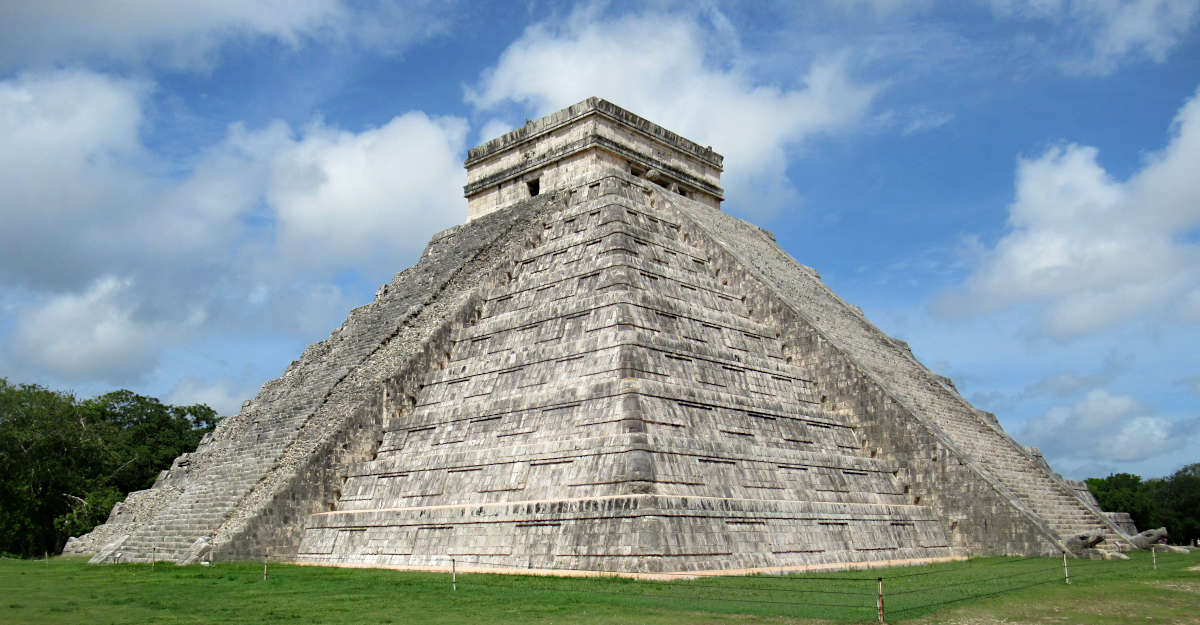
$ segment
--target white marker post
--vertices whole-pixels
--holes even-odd
[[[878,619],[881,624],[885,623],[884,599],[883,596],[883,578],[881,577],[877,578],[878,585],[877,590],[877,597]]]

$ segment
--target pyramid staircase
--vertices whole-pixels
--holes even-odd
[[[309,347],[278,379],[268,382],[237,416],[224,419],[193,453],[181,455],[149,490],[134,492],[116,507],[106,523],[67,544],[66,553],[93,553],[92,562],[169,560],[184,563],[211,557],[236,559],[286,556],[295,551],[303,519],[316,510],[328,509],[328,500],[346,464],[368,456],[382,424],[381,397],[386,395],[385,381],[409,370],[423,371],[433,351],[439,349],[440,334],[469,301],[473,284],[494,264],[489,255],[506,256],[523,247],[522,238],[535,217],[555,200],[548,196],[525,206],[435,235],[418,264],[401,272],[379,291],[374,302],[352,311],[343,325],[324,340]]]
[[[279,457],[292,441],[306,414],[297,410],[287,420],[253,423],[253,430],[243,431],[241,436],[206,446],[203,452],[182,457],[173,468],[177,471],[190,469],[204,475],[205,479],[189,480],[186,487],[148,522],[139,525],[121,541],[110,545],[94,557],[94,561],[146,562],[154,560],[187,563],[208,555],[206,538],[214,535],[218,528],[232,516],[242,500],[277,463]]]
[[[937,420],[944,433],[969,457],[975,460],[989,473],[999,480],[1022,504],[1047,523],[1052,530],[1063,538],[1080,533],[1100,532],[1106,539],[1097,548],[1108,552],[1128,548],[1128,542],[1103,515],[1092,509],[1074,495],[1073,491],[1049,472],[1021,446],[1005,434],[976,416],[957,415]]]
[[[939,519],[929,507],[912,504],[889,464],[866,456],[847,415],[822,409],[812,380],[785,356],[775,330],[749,316],[742,293],[715,276],[706,259],[680,237],[680,226],[628,181],[608,178],[580,188],[568,210],[547,218],[543,240],[514,263],[500,283],[488,288],[476,322],[457,331],[449,359],[426,379],[412,410],[391,420],[374,459],[351,468],[335,510],[310,516],[298,559],[312,563],[417,566],[473,565],[501,569],[570,569],[644,572],[788,568],[856,562],[930,561],[951,556]]]

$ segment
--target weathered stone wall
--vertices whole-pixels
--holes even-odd
[[[1130,536],[1136,535],[1138,531],[1132,518],[1128,513],[1122,512],[1113,512],[1105,511],[1104,514],[1112,524],[1121,530],[1125,535]],[[1063,480],[1075,493],[1079,499],[1092,506],[1099,509],[1099,503],[1084,481],[1074,480]]]
[[[1039,469],[992,421],[978,414],[941,378],[929,372],[913,358],[906,345],[887,336],[869,324],[858,309],[847,304],[821,284],[815,272],[783,254],[766,231],[721,213],[712,212],[664,193],[659,197],[673,204],[693,227],[687,234],[703,245],[721,250],[712,254],[730,280],[750,280],[760,285],[745,291],[754,294],[752,307],[783,330],[790,357],[799,359],[820,383],[821,392],[829,405],[859,416],[859,431],[872,456],[888,459],[898,467],[897,476],[909,487],[914,503],[928,504],[939,510],[947,532],[960,550],[976,553],[1052,553],[1062,549],[1058,536],[1080,525],[1108,529],[1107,519],[1100,520],[1076,503],[1072,494]],[[997,473],[1008,470],[1014,477],[1006,484]],[[1026,488],[1021,497],[1013,490]],[[950,423],[959,429],[947,431]],[[1054,527],[1046,517],[1058,522]]]
[[[1127,536],[1133,536],[1140,533],[1134,521],[1129,513],[1121,512],[1105,512],[1112,523],[1120,528]]]
[[[468,200],[469,220],[528,197],[526,182],[537,179],[542,191],[563,190],[579,182],[581,171],[594,176],[598,165],[614,165],[630,173],[648,173],[665,186],[672,186],[713,208],[719,208],[723,193],[720,187],[721,156],[603,100],[592,98],[535,121],[470,151],[466,164],[468,177],[464,192]]]
[[[516,256],[541,235],[544,215],[560,208],[563,199],[552,193],[515,205],[513,211],[450,230],[435,237],[422,260],[440,257],[443,250],[456,250],[457,256],[426,268],[430,276],[453,276],[438,285],[438,294],[380,346],[378,354],[346,377],[340,397],[333,397],[322,421],[311,424],[309,435],[301,438],[259,488],[259,498],[251,505],[243,504],[236,515],[222,526],[215,537],[223,552],[234,558],[256,557],[267,552],[294,556],[303,532],[303,521],[311,514],[329,509],[337,499],[349,467],[370,458],[377,449],[387,419],[406,409],[403,399],[417,394],[419,385],[429,371],[444,367],[451,349],[450,333],[472,321],[480,303],[479,286],[496,280],[505,260]],[[411,288],[411,281],[394,283],[387,290]]]
[[[546,219],[544,238],[515,261],[503,279],[485,287],[478,320],[455,331],[447,368],[430,371],[412,400],[416,408],[389,421],[374,459],[352,466],[335,510],[312,515],[298,556],[306,563],[447,566],[452,558],[494,568],[613,570],[632,572],[798,568],[884,561],[922,562],[950,556],[940,522],[929,506],[913,505],[899,488],[891,464],[864,456],[849,416],[818,407],[808,371],[785,361],[775,328],[747,317],[745,286],[723,280],[704,251],[681,239],[679,224],[652,203],[639,178],[603,174],[570,193],[569,208]]]
[[[401,273],[327,339],[315,345],[203,442],[195,454],[183,454],[150,491],[132,495],[107,523],[71,548],[100,551],[93,561],[166,559],[292,557],[313,563],[443,567],[458,556],[496,567],[645,572],[822,567],[854,563],[921,562],[974,553],[1047,554],[1062,549],[1061,535],[1098,530],[1120,539],[1113,522],[959,395],[950,381],[923,368],[904,344],[882,333],[820,282],[818,275],[781,251],[767,232],[718,212],[720,156],[601,100],[591,99],[470,151],[467,195],[501,211],[469,210],[473,221],[436,236],[417,265]],[[545,178],[537,198],[524,185],[526,175]]]
[[[374,303],[352,311],[346,322],[326,340],[312,346],[277,380],[267,383],[256,398],[245,405],[239,415],[225,420],[194,454],[182,455],[151,492],[131,495],[130,502],[145,503],[135,517],[119,513],[92,534],[105,540],[125,537],[120,549],[123,559],[189,559],[199,556],[204,542],[233,557],[260,557],[267,549],[281,553],[293,552],[304,517],[332,501],[344,465],[372,453],[381,425],[384,381],[409,371],[421,376],[429,361],[436,360],[437,341],[469,305],[473,287],[493,266],[499,254],[515,253],[542,230],[536,217],[560,200],[550,193],[485,219],[451,229],[435,237],[417,265],[397,275],[392,283],[381,288]],[[98,541],[83,536],[79,551],[98,552]]]

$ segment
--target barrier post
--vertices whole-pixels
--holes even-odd
[[[1069,585],[1071,583],[1070,579],[1067,552],[1063,550],[1063,563],[1065,583]]]
[[[268,576],[268,570],[269,550],[264,554],[263,569],[263,580],[267,582]]]
[[[451,560],[452,564],[452,591],[456,592],[457,588],[456,579],[456,561],[453,557]]]
[[[877,598],[878,620],[881,624],[885,623],[884,597],[883,596],[883,577],[877,577]]]
[[[1151,550],[1152,551],[1153,569],[1157,571],[1157,545],[1152,545]]]

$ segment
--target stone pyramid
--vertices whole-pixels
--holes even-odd
[[[416,266],[402,272],[326,340],[313,346],[190,454],[180,457],[151,490],[131,494],[103,526],[67,546],[101,561],[281,558],[317,564],[438,568],[451,566],[500,570],[661,572],[778,570],[926,562],[978,554],[1058,554],[1071,533],[1099,530],[1117,545],[1123,537],[1112,521],[956,392],[951,382],[922,367],[903,342],[886,336],[776,245],[770,233],[720,212],[722,156],[594,97],[472,149],[466,162],[469,221],[435,236]]]

